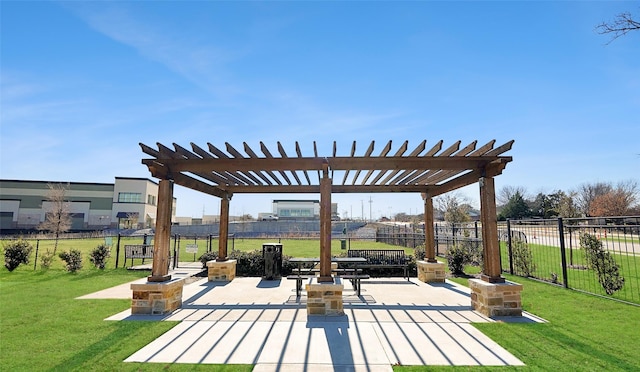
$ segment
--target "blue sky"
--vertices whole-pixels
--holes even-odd
[[[278,140],[291,155],[297,140],[308,157],[316,140],[320,154],[330,154],[333,141],[337,141],[339,154],[348,155],[354,139],[360,156],[374,139],[377,154],[388,140],[393,140],[393,152],[407,139],[410,151],[426,138],[428,147],[443,139],[446,147],[460,139],[463,146],[476,139],[480,145],[496,138],[498,146],[514,138],[513,161],[496,180],[496,186],[523,186],[531,193],[570,190],[586,182],[638,180],[640,171],[640,31],[607,44],[609,37],[596,34],[593,27],[623,11],[630,11],[640,18],[640,2],[591,1],[539,2],[482,1],[346,2],[238,2],[188,1],[87,2],[1,1],[0,75],[1,79],[0,178],[11,179],[96,182],[113,182],[114,177],[152,177],[140,160],[147,157],[137,144],[212,144],[223,149],[226,141],[240,150],[244,141],[257,151],[261,140],[276,154]],[[419,194],[335,194],[341,215],[374,216],[421,211],[423,205]],[[197,217],[218,213],[218,199],[176,186],[177,215]],[[285,199],[287,195],[235,195],[231,202],[231,214],[270,212],[272,199]],[[477,205],[478,191],[476,184],[459,191]],[[319,195],[293,195],[297,198],[319,199]]]

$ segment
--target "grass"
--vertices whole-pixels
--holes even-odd
[[[573,289],[581,290],[607,296],[604,290],[599,283],[596,275],[593,270],[586,270],[587,265],[583,249],[567,249],[567,264],[575,267],[567,269],[567,279],[569,286]],[[614,293],[610,297],[640,304],[640,257],[632,255],[611,251],[609,252],[619,266],[620,273],[625,279],[625,284],[621,290]],[[531,273],[532,277],[548,281],[552,281],[552,274],[557,274],[559,283],[563,282],[561,256],[559,247],[530,243],[528,245],[532,253],[535,270]],[[502,266],[505,271],[509,269],[508,251],[505,244],[501,242]],[[573,261],[569,260],[572,252]]]
[[[158,370],[183,371],[201,370],[250,371],[252,366],[243,366],[123,363],[124,359],[174,326],[173,322],[110,322],[103,319],[130,307],[130,300],[75,300],[78,296],[130,281],[149,274],[145,272],[133,272],[122,269],[109,269],[102,271],[87,266],[73,275],[56,266],[47,271],[33,270],[33,265],[23,266],[10,273],[3,267],[0,271],[0,369],[10,371],[79,370],[112,371],[153,371]],[[486,323],[474,325],[525,363],[527,367],[394,367],[394,371],[459,370],[499,371],[515,369],[537,371],[601,370],[614,371],[640,370],[640,360],[637,356],[637,347],[640,343],[640,333],[636,331],[640,320],[638,308],[538,282],[508,275],[507,279],[524,284],[522,296],[523,309],[548,320],[546,324]],[[306,241],[307,248],[304,243],[283,241],[284,246],[290,246],[298,256],[307,251],[315,254],[318,241]],[[466,285],[468,280],[456,277],[455,281]]]

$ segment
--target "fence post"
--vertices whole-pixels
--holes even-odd
[[[118,268],[119,262],[120,244],[120,242],[121,236],[119,232],[117,238],[116,255],[116,263],[115,268]]]
[[[475,238],[477,239],[479,238],[478,225],[478,221],[476,221],[474,222],[475,234]]]
[[[507,219],[507,242],[509,261],[509,271],[512,276],[514,274],[513,265],[512,243],[512,239],[511,228],[510,219]]]
[[[174,234],[174,238],[173,257],[173,268],[174,270],[177,266],[177,246],[178,234]]]
[[[39,245],[39,239],[37,239],[36,242],[36,249],[34,263],[34,270],[36,270],[37,261],[38,257]]]
[[[569,288],[568,283],[567,267],[565,246],[563,226],[563,222],[562,218],[558,218],[558,230],[559,236],[560,248],[562,267],[562,271],[564,287],[568,289]]]

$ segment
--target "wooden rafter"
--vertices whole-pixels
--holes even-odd
[[[358,155],[355,141],[351,144],[349,152],[344,157],[339,154],[337,142],[333,142],[330,155],[325,157],[319,154],[317,144],[313,141],[313,156],[303,156],[299,143],[295,141],[295,156],[288,156],[281,142],[277,142],[277,154],[260,141],[260,154],[253,150],[248,143],[243,142],[244,154],[226,142],[224,151],[208,142],[206,150],[192,143],[191,150],[175,144],[171,148],[158,143],[155,149],[140,143],[143,152],[152,158],[142,160],[156,178],[171,178],[178,184],[213,195],[219,196],[237,193],[319,193],[322,174],[327,168],[333,179],[334,171],[343,173],[332,187],[333,193],[427,192],[432,196],[453,190],[476,182],[482,176],[494,176],[500,174],[513,158],[502,155],[511,149],[514,141],[510,141],[495,148],[495,139],[476,149],[477,140],[461,148],[460,140],[443,150],[443,140],[426,151],[426,140],[421,142],[407,155],[409,141],[403,142],[391,156],[392,142],[388,141],[377,157],[373,155],[375,141],[371,142],[362,155]],[[308,171],[315,171],[319,177],[316,183],[311,181]],[[306,183],[298,175],[298,171],[303,173]],[[360,178],[361,172],[365,172],[364,178]]]

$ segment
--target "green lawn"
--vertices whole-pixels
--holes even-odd
[[[586,269],[587,263],[582,249],[567,249],[567,265],[571,266],[567,270],[567,278],[569,286],[573,289],[583,290],[601,295],[607,296],[600,284],[594,271]],[[619,267],[620,273],[625,279],[625,284],[621,290],[614,293],[611,297],[618,299],[635,303],[640,303],[640,257],[613,251],[609,251]],[[557,275],[558,282],[562,284],[562,263],[559,247],[537,244],[528,244],[532,253],[535,270],[531,273],[532,277],[548,281],[552,281],[552,274]],[[508,251],[505,243],[501,243],[502,266],[503,270],[509,271]]]
[[[79,296],[145,276],[148,272],[133,272],[122,269],[109,269],[102,271],[87,266],[75,274],[66,273],[57,262],[55,267],[47,271],[34,270],[32,265],[22,266],[12,273],[0,268],[0,369],[10,371],[30,371],[51,370],[142,371],[169,370],[173,371],[210,370],[251,371],[252,366],[192,365],[121,363],[130,355],[175,325],[170,322],[110,322],[102,319],[129,308],[130,300],[75,300]],[[479,324],[474,325],[528,365],[521,370],[549,371],[590,370],[624,371],[640,370],[637,348],[640,343],[640,333],[636,330],[640,321],[640,310],[636,307],[517,277],[506,276],[510,280],[525,284],[522,296],[524,309],[548,320],[548,324],[523,324],[501,323]],[[509,370],[514,368],[478,367],[423,367],[419,368],[394,366],[395,371],[455,370]],[[315,256],[317,241],[307,242],[296,248],[293,242],[282,241],[300,256],[307,250]],[[466,285],[467,279],[453,279]]]

